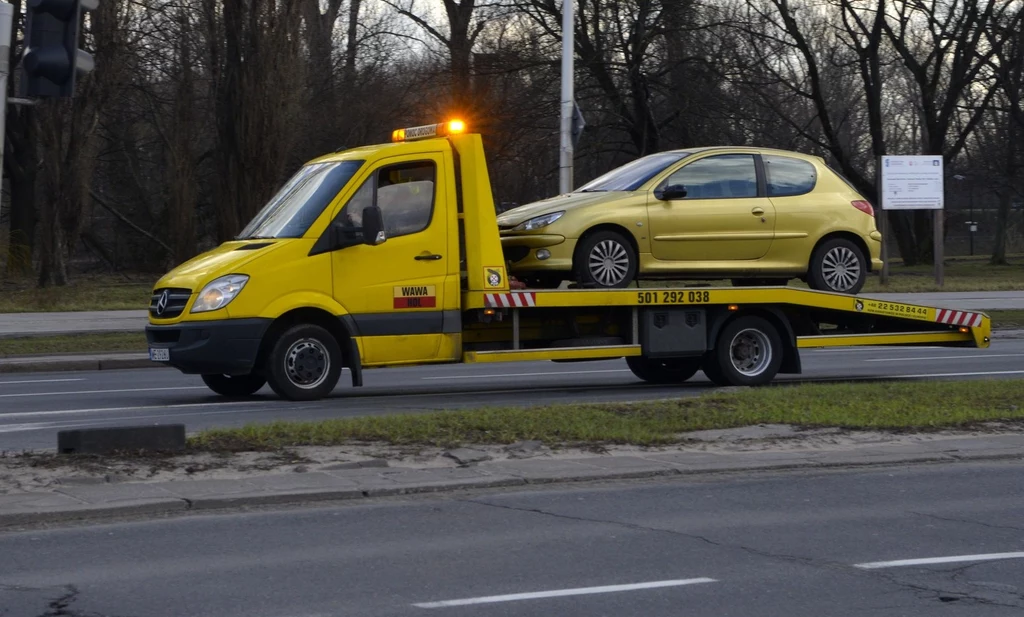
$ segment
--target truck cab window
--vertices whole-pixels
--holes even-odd
[[[339,214],[339,218],[346,227],[357,228],[361,226],[363,210],[375,202],[381,210],[388,238],[419,233],[428,227],[432,218],[435,196],[436,165],[432,162],[426,161],[389,166],[380,169],[360,187]]]

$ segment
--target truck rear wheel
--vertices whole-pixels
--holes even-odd
[[[270,386],[282,398],[297,401],[305,401],[321,399],[330,394],[338,383],[343,365],[342,352],[336,339],[325,329],[317,325],[304,324],[291,327],[279,335],[268,355],[266,372]]]
[[[706,354],[703,369],[707,377],[713,382],[722,386],[753,386],[771,383],[781,366],[784,351],[781,338],[776,328],[766,319],[751,315],[736,318],[724,327],[717,338],[715,347]]]
[[[678,358],[654,359],[637,356],[626,357],[627,365],[635,376],[647,382],[657,384],[671,384],[682,383],[691,378],[701,367],[701,358]]]
[[[201,379],[212,391],[223,396],[232,397],[242,397],[252,395],[263,387],[266,383],[266,379],[256,374],[242,375],[204,374]]]

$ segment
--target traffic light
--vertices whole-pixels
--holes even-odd
[[[24,53],[22,60],[22,94],[28,97],[72,97],[77,74],[90,72],[95,65],[92,56],[78,47],[83,12],[96,10],[100,0],[27,0]]]

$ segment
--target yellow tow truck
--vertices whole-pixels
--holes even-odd
[[[201,377],[213,391],[226,396],[246,396],[269,384],[278,395],[289,400],[313,400],[329,395],[347,367],[354,386],[362,385],[364,368],[431,363],[600,360],[623,357],[636,377],[654,383],[682,383],[701,370],[718,385],[764,385],[780,373],[801,373],[800,350],[813,347],[883,345],[989,346],[991,323],[985,314],[882,301],[856,296],[786,287],[574,289],[526,290],[507,274],[481,136],[456,120],[393,131],[392,142],[331,153],[303,165],[236,238],[175,268],[155,283],[147,329],[150,359]]]

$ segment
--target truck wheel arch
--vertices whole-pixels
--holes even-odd
[[[352,376],[352,383],[354,387],[362,386],[361,358],[352,332],[350,332],[343,319],[320,308],[304,307],[291,310],[277,317],[271,324],[263,335],[256,361],[256,366],[263,366],[276,338],[291,326],[298,324],[313,324],[324,328],[334,337],[342,351],[343,366],[349,368]]]

